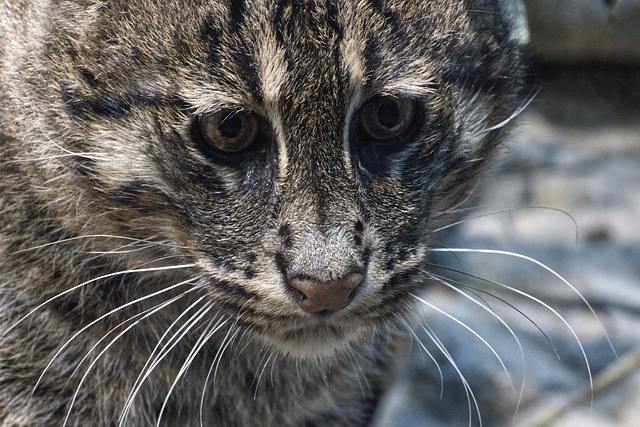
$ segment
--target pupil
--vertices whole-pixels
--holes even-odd
[[[220,122],[218,126],[218,130],[221,136],[225,138],[232,139],[236,138],[240,134],[242,127],[242,119],[236,115],[228,115]]]
[[[388,99],[383,101],[380,105],[378,112],[378,120],[380,124],[384,127],[388,129],[392,129],[397,123],[400,116],[400,112],[397,103],[392,100]]]

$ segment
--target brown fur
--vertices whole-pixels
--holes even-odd
[[[502,125],[520,105],[521,60],[510,17],[496,0],[375,1],[89,1],[4,0],[0,1],[0,419],[5,426],[117,425],[122,413],[125,426],[155,425],[162,413],[161,425],[195,426],[200,424],[218,426],[352,426],[368,424],[380,390],[380,378],[399,318],[405,315],[408,293],[422,282],[417,270],[425,260],[435,221],[466,195],[506,130]],[[259,118],[260,132],[258,148],[238,158],[212,151],[195,134],[197,117],[225,109],[249,111]],[[378,94],[412,98],[418,107],[415,132],[390,148],[366,138],[360,127],[363,105]],[[328,283],[356,270],[366,277],[347,307],[337,312],[305,313],[298,305],[301,294],[290,286],[291,277],[301,277]],[[147,374],[127,411],[122,412],[141,372]]]

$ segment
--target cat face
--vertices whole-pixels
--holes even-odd
[[[195,264],[190,274],[202,284],[217,307],[284,353],[309,359],[333,353],[404,310],[407,293],[421,281],[420,267],[427,253],[435,220],[467,194],[482,166],[503,135],[502,124],[518,106],[517,88],[521,81],[517,44],[497,2],[477,1],[250,2],[117,1],[94,6],[67,5],[75,26],[54,20],[48,42],[43,47],[52,84],[42,90],[40,105],[60,106],[41,113],[49,118],[58,145],[48,147],[81,154],[64,159],[64,173],[93,234],[114,234],[164,243],[173,256]],[[134,266],[144,254],[122,254],[123,261]]]

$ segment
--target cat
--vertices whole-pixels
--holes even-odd
[[[525,63],[512,9],[497,0],[364,0],[360,1],[168,0],[3,0],[0,4],[0,415],[2,426],[366,426],[372,420],[396,338],[411,312],[412,293],[424,285],[423,267],[433,240],[432,231],[468,193],[508,132],[511,119],[524,99]]]

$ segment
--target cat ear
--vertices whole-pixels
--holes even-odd
[[[520,45],[525,46],[529,44],[530,38],[529,26],[527,17],[526,8],[522,0],[502,0],[504,10],[507,11],[508,15],[513,17],[512,25],[511,39],[519,43]]]

